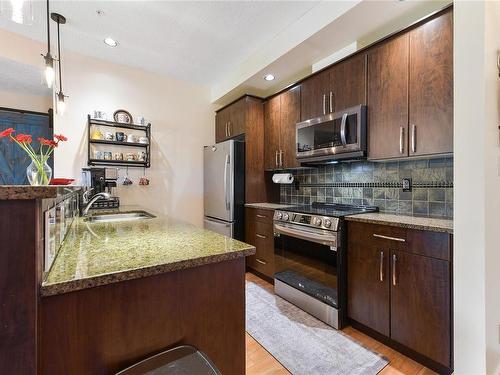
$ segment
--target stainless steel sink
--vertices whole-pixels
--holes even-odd
[[[132,221],[148,219],[154,218],[155,216],[145,211],[129,211],[131,212],[117,213],[111,213],[107,214],[93,215],[84,219],[85,221],[92,222],[109,222],[128,221]]]

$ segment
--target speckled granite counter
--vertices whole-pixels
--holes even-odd
[[[19,185],[0,185],[0,200],[30,200],[35,199],[56,198],[59,196],[67,194],[82,188],[78,186],[41,186]]]
[[[273,203],[249,203],[245,204],[245,207],[269,210],[285,209],[289,207],[292,207],[292,205],[279,204]]]
[[[41,287],[41,296],[49,296],[112,283],[224,261],[255,254],[255,247],[192,225],[165,217],[156,218],[125,222],[89,223],[80,218],[75,220],[63,244],[51,269]],[[119,211],[124,212],[131,209],[124,207]]]
[[[345,217],[347,221],[353,221],[376,224],[381,224],[406,228],[440,232],[453,233],[453,221],[448,219],[444,219],[424,217],[390,214],[380,212],[382,213],[369,213],[349,216]]]

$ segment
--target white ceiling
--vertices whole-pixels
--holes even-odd
[[[0,91],[12,92],[17,94],[50,97],[53,91],[42,84],[41,69],[32,65],[24,64],[6,58],[0,57]]]
[[[280,32],[318,4],[318,1],[211,1],[189,2],[147,1],[51,1],[51,10],[63,14],[69,21],[61,27],[63,51],[68,50],[174,77],[199,84],[212,85],[223,79],[225,74],[246,59],[260,46],[271,40]],[[39,41],[46,41],[45,1],[33,0],[34,20],[33,25],[18,25],[4,17],[0,17],[0,27]],[[118,48],[110,48],[102,42],[107,35],[119,41]],[[96,10],[103,10],[104,16],[98,16]],[[55,23],[52,28],[55,35]]]

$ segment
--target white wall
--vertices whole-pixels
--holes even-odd
[[[137,185],[144,169],[130,168],[129,175],[135,183],[131,186],[119,186],[118,194],[123,204],[139,205],[157,212],[174,215],[198,225],[202,225],[203,207],[203,167],[202,150],[203,146],[212,142],[214,137],[214,115],[210,100],[210,93],[209,89],[139,70],[72,53],[65,53],[63,63],[63,76],[64,92],[68,95],[65,115],[55,115],[55,133],[62,133],[70,139],[58,149],[55,155],[56,177],[80,177],[82,167],[86,166],[87,158],[87,115],[96,109],[106,111],[110,116],[117,109],[126,109],[133,115],[142,115],[152,123],[152,153],[151,168],[146,169],[146,174],[152,183],[146,187]],[[119,175],[124,176],[126,170],[121,170]],[[123,152],[131,150],[124,148]]]
[[[500,362],[499,328],[500,322],[500,201],[500,188],[499,97],[499,81],[496,58],[500,44],[499,38],[500,4],[496,2],[479,2],[457,1],[454,8],[455,36],[454,47],[455,77],[454,98],[455,137],[454,162],[455,174],[454,205],[455,220],[454,227],[454,304],[455,331],[455,373],[460,374],[500,374]]]
[[[49,108],[52,108],[52,97],[50,96],[46,97],[42,96],[29,95],[25,95],[17,93],[5,91],[0,91],[0,107],[12,108],[46,113],[48,112]]]

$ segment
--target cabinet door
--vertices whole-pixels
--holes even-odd
[[[348,251],[348,316],[352,319],[384,335],[389,336],[390,321],[389,288],[388,272],[389,268],[388,259],[390,253],[386,250],[365,242],[356,242],[349,240]]]
[[[229,107],[229,112],[228,127],[229,139],[234,137],[245,133],[245,119],[246,101],[246,97],[236,102]]]
[[[400,343],[448,367],[450,366],[451,311],[450,263],[446,261],[392,250],[391,255],[391,338]]]
[[[410,155],[426,155],[453,152],[453,20],[452,12],[448,12],[409,32],[410,44],[410,72],[409,95]]]
[[[303,121],[323,115],[329,112],[327,94],[330,90],[330,70],[328,69],[302,82],[301,87],[302,94],[301,97],[301,121]]]
[[[405,34],[376,47],[368,52],[368,136],[369,140],[368,159],[374,159],[400,158],[408,155],[408,35]]]
[[[215,135],[216,143],[218,143],[223,141],[228,138],[226,137],[228,136],[227,131],[227,127],[229,110],[226,108],[216,113],[216,118]]]
[[[300,120],[300,109],[301,87],[298,86],[281,94],[281,112],[280,110],[281,124],[280,149],[282,153],[281,159],[282,163],[282,168],[291,168],[300,166],[296,158],[296,125]]]
[[[329,98],[334,112],[343,110],[347,108],[362,104],[366,104],[366,60],[367,56],[363,53],[348,59],[334,66],[331,71],[332,99]]]
[[[280,122],[281,100],[280,96],[276,96],[264,103],[264,139],[265,169],[275,169],[279,167],[279,163],[280,137],[281,130],[280,127]]]

